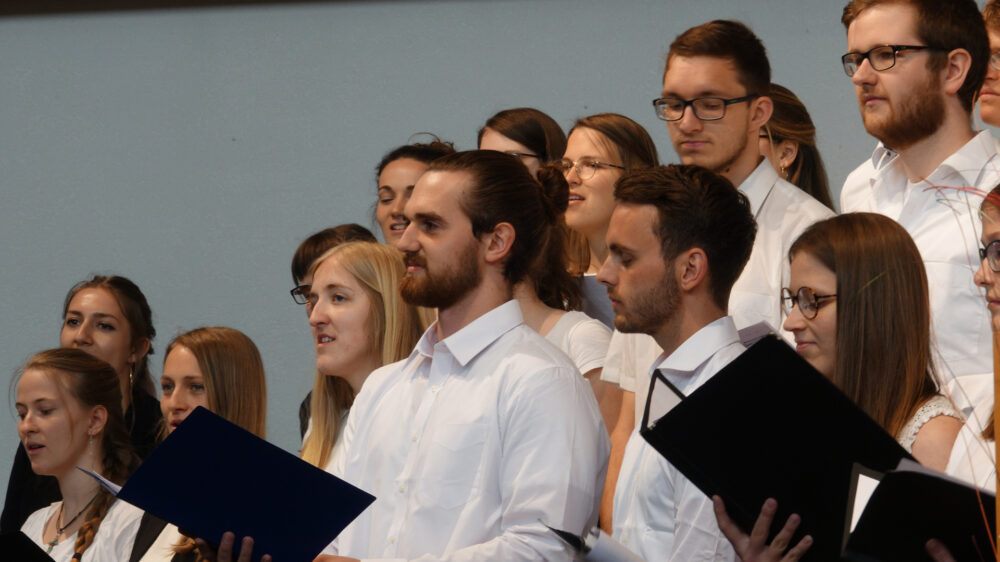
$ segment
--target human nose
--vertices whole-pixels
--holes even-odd
[[[873,83],[876,71],[872,67],[870,61],[867,56],[855,64],[855,71],[851,78],[853,83],[858,86]]]
[[[611,255],[608,255],[597,273],[596,278],[597,281],[608,288],[613,288],[617,283],[617,272],[612,264],[612,259]]]
[[[798,304],[796,303],[791,308],[783,324],[783,329],[790,332],[796,332],[805,329],[806,325],[806,320],[802,313]]]
[[[37,425],[35,422],[33,414],[29,411],[25,413],[24,417],[19,419],[17,428],[19,434],[22,438],[37,431]]]
[[[685,105],[682,109],[681,118],[675,122],[682,132],[694,132],[702,128],[702,122],[695,113],[694,106],[692,105]]]
[[[419,249],[419,245],[416,240],[417,235],[416,232],[417,226],[411,221],[406,227],[396,245],[397,249],[403,252],[414,252]]]
[[[565,169],[564,176],[566,180],[569,185],[580,185],[582,181],[579,174],[578,167],[575,162]]]
[[[985,258],[980,263],[979,267],[974,276],[974,282],[981,287],[988,288],[993,284],[993,273]]]
[[[390,208],[390,215],[395,219],[403,219],[403,211],[406,202],[405,197],[401,195],[395,198]]]
[[[325,309],[320,300],[316,300],[313,304],[307,304],[309,308],[309,324],[314,328],[320,327],[326,325],[328,322],[328,318]]]

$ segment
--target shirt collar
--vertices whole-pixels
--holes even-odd
[[[439,342],[437,338],[437,322],[431,325],[420,339],[410,357],[419,354],[429,358],[433,356],[435,346],[439,343],[445,347],[463,367],[476,356],[504,334],[522,324],[523,319],[518,302],[512,299],[482,315],[455,333]]]
[[[726,316],[716,320],[702,328],[686,340],[670,355],[658,361],[653,368],[659,370],[665,374],[669,373],[678,374],[689,374],[694,372],[713,356],[718,350],[729,345],[740,342],[739,335],[731,316]]]
[[[929,176],[928,180],[932,185],[937,183],[936,179],[943,178],[953,173],[960,175],[966,186],[977,186],[980,180],[980,175],[987,162],[997,153],[996,144],[989,131],[984,130],[980,132],[958,150],[945,159],[939,167]]]
[[[738,186],[738,190],[742,192],[749,200],[751,207],[751,214],[757,216],[760,208],[766,199],[768,194],[775,183],[779,179],[777,173],[771,165],[769,161],[765,158],[760,162],[755,170]]]
[[[893,158],[897,154],[889,148],[887,148],[880,140],[873,151],[871,158],[871,164],[875,170],[879,170]]]

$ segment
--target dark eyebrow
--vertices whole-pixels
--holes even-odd
[[[609,251],[616,254],[630,253],[633,251],[627,247],[617,243],[611,243],[609,246]]]
[[[100,312],[92,314],[93,317],[101,319],[110,318],[110,319],[119,320],[114,315],[105,313],[98,313]],[[74,310],[68,310],[65,314],[70,315],[85,316],[84,314],[78,311]]]
[[[411,220],[429,221],[444,223],[444,219],[439,215],[435,213],[429,212],[421,212],[415,214]]]

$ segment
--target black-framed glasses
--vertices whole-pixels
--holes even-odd
[[[306,284],[301,284],[290,290],[291,295],[296,304],[303,305],[307,304],[308,300],[308,295],[312,285]]]
[[[891,68],[896,64],[897,52],[905,50],[913,50],[920,51],[924,50],[939,51],[943,49],[925,45],[879,45],[863,53],[855,52],[849,52],[841,57],[844,70],[848,77],[852,77],[866,58],[874,71],[883,71]]]
[[[565,175],[573,168],[580,180],[587,180],[593,177],[597,171],[603,168],[613,168],[625,170],[624,166],[613,164],[588,157],[584,157],[576,161],[572,161],[564,158],[556,163],[563,171]]]
[[[994,240],[987,245],[986,248],[980,248],[979,253],[981,260],[985,260],[993,272],[1000,273],[1000,240]]]
[[[703,97],[686,100],[675,97],[664,97],[653,100],[654,109],[658,118],[669,122],[681,120],[686,108],[690,106],[696,118],[703,121],[721,120],[725,115],[727,106],[751,100],[759,96],[757,94],[749,94],[741,97],[727,99],[719,97]]]
[[[785,313],[790,314],[794,306],[797,304],[802,315],[807,319],[814,319],[817,315],[819,309],[827,299],[835,298],[837,294],[823,295],[817,295],[813,289],[803,286],[794,294],[787,288],[782,288],[782,302]]]

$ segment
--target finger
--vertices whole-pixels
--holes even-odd
[[[730,542],[735,546],[737,546],[746,541],[747,537],[743,532],[731,519],[728,515],[723,501],[718,495],[712,496],[713,507],[719,528]]]
[[[925,545],[925,548],[928,553],[935,562],[956,562],[947,547],[940,541],[936,539],[929,539]]]
[[[782,562],[797,562],[813,544],[813,538],[809,535],[804,536],[796,546],[787,552],[785,556],[782,558]]]
[[[266,554],[262,556],[261,561],[262,562],[272,562],[272,558],[271,555],[267,554]]]
[[[801,517],[796,514],[791,514],[787,519],[785,524],[775,537],[771,544],[771,548],[779,552],[783,552],[789,545],[793,536],[801,521]]]
[[[772,521],[777,508],[777,503],[775,499],[771,498],[767,498],[762,506],[760,514],[755,522],[750,534],[750,546],[760,548],[765,545]]]
[[[208,543],[204,539],[198,538],[194,540],[196,547],[203,558],[210,562],[215,562],[217,554],[216,548]]]
[[[241,545],[240,553],[237,562],[251,562],[252,555],[254,542],[252,537],[246,536],[248,537],[243,537]]]
[[[217,562],[231,562],[233,547],[235,540],[235,535],[231,532],[225,532],[219,544]]]

